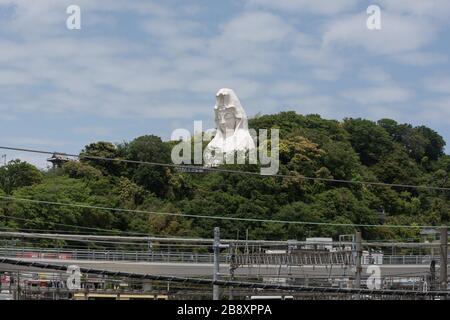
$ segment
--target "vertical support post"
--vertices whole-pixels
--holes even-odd
[[[446,227],[442,227],[441,229],[440,244],[440,290],[445,291],[447,290],[448,282],[447,275],[448,253],[448,249],[447,245],[448,241],[448,228]]]
[[[246,235],[245,250],[246,261],[247,269],[247,276],[250,277],[250,264],[251,264],[250,260],[248,244],[248,235],[249,237],[248,231],[249,231],[247,227],[246,231]]]
[[[229,255],[230,253],[229,268],[230,280],[233,281],[234,279],[235,265],[235,248],[233,243],[230,243],[229,246]],[[231,286],[229,286],[229,300],[233,300],[233,287]]]
[[[215,226],[214,231],[214,240],[213,247],[214,257],[214,261],[213,280],[214,282],[218,280],[220,263],[219,258],[220,258],[219,253],[220,255],[220,228]],[[213,286],[213,300],[219,300],[220,293],[219,292],[219,286],[215,284]]]
[[[151,239],[148,239],[148,253],[151,258],[152,262],[153,260],[153,244]],[[147,259],[146,259],[147,261],[149,260]]]
[[[20,272],[18,269],[17,274],[17,288],[16,292],[17,296],[16,295],[16,300],[21,300],[21,296],[20,279]]]
[[[436,288],[435,289],[436,277],[436,266],[434,258],[430,263],[430,283],[429,285],[430,291],[434,291]]]
[[[357,231],[355,235],[355,240],[356,260],[355,281],[355,288],[360,289],[361,287],[361,283],[362,263],[362,239],[361,232]],[[357,293],[356,298],[356,299],[360,299],[359,293],[358,295]]]

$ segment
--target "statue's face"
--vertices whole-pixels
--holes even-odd
[[[236,118],[233,112],[232,111],[228,111],[224,110],[226,111],[219,112],[218,117],[219,125],[222,132],[226,132],[230,130],[234,130],[236,127]]]

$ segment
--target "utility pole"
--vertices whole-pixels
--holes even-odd
[[[219,273],[220,246],[220,228],[215,226],[214,231],[214,240],[213,247],[214,257],[214,261],[213,280],[214,282],[218,280]],[[215,284],[213,286],[213,300],[219,300],[220,293],[219,290],[219,286]]]
[[[361,287],[361,283],[362,263],[362,239],[361,232],[357,231],[355,235],[355,240],[356,260],[355,281],[355,288],[360,289]],[[358,294],[357,293],[356,298],[358,300],[360,299],[360,295]]]
[[[447,268],[448,260],[447,262],[448,249],[447,245],[448,241],[448,228],[446,227],[442,227],[441,229],[440,244],[440,290],[443,291],[447,291],[448,282],[447,275]]]

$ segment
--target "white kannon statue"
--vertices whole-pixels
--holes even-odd
[[[217,130],[215,136],[207,146],[205,152],[206,166],[214,166],[221,163],[220,156],[224,157],[228,154],[236,152],[241,155],[245,154],[247,151],[255,149],[255,144],[248,129],[247,116],[238,98],[232,89],[223,88],[218,91],[216,95],[216,104],[214,108],[215,112],[215,121]]]

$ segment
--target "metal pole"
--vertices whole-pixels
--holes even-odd
[[[448,284],[447,273],[447,255],[448,249],[447,245],[448,241],[448,228],[446,227],[442,227],[441,230],[440,245],[441,243],[440,250],[440,290],[446,291],[447,289]]]
[[[234,281],[235,261],[235,249],[233,244],[230,244],[229,247],[230,260],[229,261],[229,268],[230,280],[233,281]],[[233,288],[231,285],[229,288],[229,300],[233,300]]]
[[[430,291],[434,291],[435,290],[436,274],[435,260],[433,258],[430,263],[430,283],[429,285]]]
[[[219,257],[220,249],[220,228],[215,226],[214,231],[214,242],[213,246],[214,258],[214,264],[213,281],[217,281],[218,280],[219,272],[219,266],[220,260],[219,262],[220,255]],[[219,286],[214,284],[213,287],[213,300],[219,300],[220,293],[219,292]]]
[[[362,254],[362,239],[361,232],[357,231],[355,236],[356,247],[355,245],[356,255],[356,267],[355,274],[355,288],[360,289],[361,287],[361,278],[362,268],[361,264]],[[360,299],[359,293],[358,295],[357,293],[356,298],[356,299]]]
[[[17,291],[16,291],[17,293],[16,300],[20,300],[21,299],[20,294],[21,296],[20,279],[20,272],[18,269],[17,274]]]

